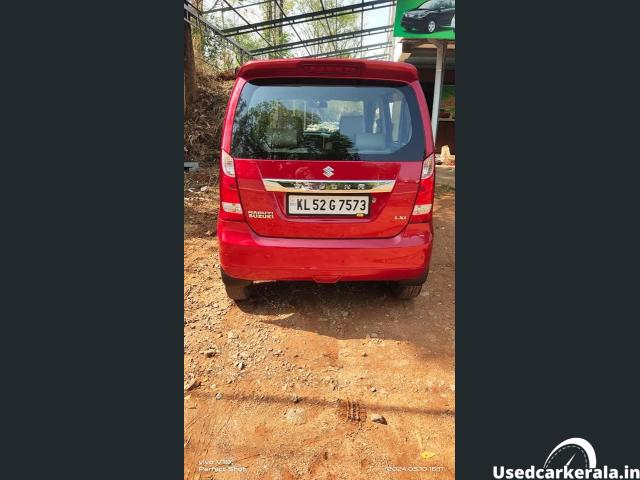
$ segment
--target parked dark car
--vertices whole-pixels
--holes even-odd
[[[422,32],[431,33],[435,32],[439,27],[446,26],[450,26],[455,15],[455,0],[428,0],[418,7],[404,13],[400,24],[408,31],[414,30]]]

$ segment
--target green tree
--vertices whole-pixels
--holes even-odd
[[[285,6],[285,0],[274,0],[262,5],[263,19],[265,21],[281,19],[290,14],[287,10],[287,8],[291,8],[292,3],[288,3]],[[283,25],[281,24],[277,27],[265,30],[262,33],[271,45],[275,46],[288,43],[290,37],[288,33],[283,31]],[[282,58],[289,55],[288,52],[276,52],[269,54],[269,58]]]
[[[295,31],[290,27],[280,26],[255,32],[248,32],[232,38],[249,51],[272,45],[281,45],[298,40],[298,36],[304,39],[308,39],[360,30],[360,14],[349,14],[329,19],[315,20],[295,25]],[[327,9],[345,5],[345,0],[272,0],[257,7],[252,7],[240,10],[244,17],[253,22],[281,19],[286,16],[322,10],[323,6]],[[192,35],[195,54],[221,70],[231,70],[243,62],[240,56],[230,48],[227,43],[213,35],[194,31]],[[238,15],[228,9],[228,4],[221,0],[206,2],[195,0],[199,7],[204,8],[202,4],[207,3],[204,15],[212,24],[221,29],[230,28],[247,24]],[[338,41],[333,41],[319,45],[302,48],[296,53],[315,55],[355,47],[361,43],[359,38]],[[294,51],[287,50],[269,54],[268,58],[285,58],[293,56]],[[249,0],[227,0],[229,4],[236,8]]]
[[[360,14],[348,14],[329,19],[316,20],[300,24],[296,27],[303,38],[314,38],[360,30]],[[345,40],[333,41],[314,46],[309,47],[310,53],[314,55],[345,49],[356,47],[360,44],[359,38]],[[334,8],[347,4],[343,1],[337,0],[295,0],[301,12],[321,11],[323,6],[326,9]]]

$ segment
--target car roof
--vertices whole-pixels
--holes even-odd
[[[335,78],[381,80],[399,81],[409,83],[418,80],[418,73],[416,67],[407,63],[386,61],[357,59],[296,58],[292,59],[279,59],[251,61],[240,67],[237,76],[246,80],[301,77],[310,78]]]

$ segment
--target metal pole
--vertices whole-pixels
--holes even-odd
[[[316,11],[294,15],[290,15],[285,18],[276,19],[248,24],[225,29],[224,34],[228,36],[234,36],[252,31],[268,29],[274,28],[281,25],[289,25],[313,21],[323,20],[333,18],[340,16],[359,13],[363,8],[367,11],[383,8],[387,8],[395,4],[397,0],[366,0],[362,3],[357,3],[349,5],[338,6],[334,8],[326,8]],[[239,7],[231,7],[232,10],[237,10]]]
[[[287,18],[287,16],[282,6],[283,0],[277,1],[279,0],[274,0],[275,5],[278,7],[282,15],[281,19],[283,18]],[[303,40],[296,29],[294,24],[291,24],[291,27],[294,32],[300,41],[302,41]],[[308,48],[308,47],[304,46],[305,50],[306,50],[308,55],[311,55],[311,53]],[[281,40],[280,38],[279,41]]]
[[[385,26],[373,27],[358,31],[359,30],[345,32],[326,36],[309,39],[305,39],[304,41],[292,42],[285,44],[260,48],[252,50],[250,53],[255,56],[264,54],[277,52],[285,50],[291,50],[295,48],[306,46],[314,46],[339,40],[356,39],[361,35],[366,35],[366,36],[390,32],[393,28],[392,24]]]
[[[361,52],[359,51],[365,52],[382,48],[385,48],[389,46],[389,42],[367,45],[364,45],[362,48],[358,47],[328,52],[329,53],[320,53],[309,56],[299,57],[300,58],[307,58],[328,57],[339,56],[343,54],[356,53]]]
[[[387,40],[390,45],[385,49],[385,53],[387,53],[387,60],[395,61],[395,47],[394,32],[390,31],[387,35]],[[395,23],[396,9],[396,2],[389,9],[389,24],[393,25]]]
[[[435,43],[437,50],[435,76],[434,92],[433,101],[432,116],[431,120],[432,124],[432,132],[434,147],[435,149],[437,135],[441,94],[444,76],[444,68],[447,45],[447,41],[432,41]]]

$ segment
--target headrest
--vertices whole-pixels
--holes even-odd
[[[339,125],[339,129],[340,133],[344,135],[353,137],[356,133],[364,132],[364,116],[359,114],[342,114],[340,118]]]
[[[385,139],[383,134],[363,133],[356,134],[355,145],[358,150],[383,150],[385,147]]]

